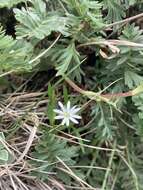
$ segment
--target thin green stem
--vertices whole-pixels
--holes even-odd
[[[105,174],[104,180],[102,186],[101,190],[105,190],[106,188],[106,186],[108,182],[108,178],[110,173],[113,160],[114,159],[115,151],[112,151],[111,154],[108,165],[107,170]],[[113,146],[113,150],[117,149],[116,148],[116,141],[115,141]]]

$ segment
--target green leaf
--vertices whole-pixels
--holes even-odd
[[[58,65],[57,64],[56,71],[57,69],[57,74],[55,75],[59,76],[61,75],[63,76],[67,71],[72,69],[74,66],[79,65],[80,65],[80,56],[75,47],[75,44],[73,43],[71,43],[67,48],[63,49],[60,51],[59,52],[60,55],[56,61]],[[75,77],[81,74],[80,67],[76,68],[76,71],[73,71],[78,73],[75,73]],[[72,75],[74,76],[74,72]],[[55,56],[54,61],[56,58]]]
[[[6,150],[4,145],[3,146],[2,141],[4,144],[5,139],[5,137],[3,133],[4,132],[0,132],[0,164],[2,160],[3,161],[5,162],[8,161],[9,155],[8,151]]]
[[[50,83],[48,86],[48,94],[49,102],[47,108],[47,113],[49,121],[50,121],[50,125],[53,126],[54,124],[54,122],[55,118],[54,120],[55,114],[53,110],[55,109],[56,101],[56,99],[54,87],[53,85],[52,87]]]
[[[105,0],[103,1],[104,3],[104,8],[107,9],[107,14],[106,18],[107,22],[111,23],[117,21],[122,20],[122,18],[124,18],[126,16],[125,11],[124,3],[123,5],[120,0],[116,1],[118,0]]]
[[[32,3],[33,7],[31,7],[27,9],[23,7],[21,10],[16,8],[14,10],[15,16],[17,20],[18,22],[19,20],[19,25],[16,26],[16,34],[19,39],[26,37],[30,38],[34,37],[40,40],[41,40],[47,36],[48,36],[54,31],[62,33],[62,34],[67,36],[68,35],[67,30],[67,18],[59,15],[57,12],[51,12],[47,13],[46,9],[46,5],[43,0],[33,0]]]
[[[31,59],[33,52],[33,48],[31,44],[23,40],[15,40],[11,37],[7,35],[5,35],[5,31],[2,30],[2,28],[0,28],[0,70],[2,73],[4,69],[4,71],[15,70],[13,71],[19,70],[17,71],[24,70],[29,70],[33,67],[29,64],[29,60]]]
[[[96,31],[100,29],[104,26],[102,18],[101,9],[103,5],[103,4],[97,1],[89,0],[61,0],[64,2],[68,5],[68,8],[72,10],[74,12],[76,12],[77,17],[82,18],[85,22],[90,23],[88,24],[92,26],[90,27],[94,27],[94,31],[95,29]]]
[[[3,149],[4,147],[4,146],[1,142],[2,140],[2,142],[5,141],[5,137],[2,131],[1,133],[0,131],[0,149]]]
[[[63,92],[64,102],[67,103],[69,99],[68,92],[68,90],[66,86],[64,84],[63,88]]]
[[[57,160],[57,156],[58,157],[62,160],[68,165],[74,165],[76,161],[75,160],[78,154],[77,151],[78,151],[78,147],[74,146],[70,146],[68,145],[66,140],[58,138],[53,134],[49,134],[45,132],[45,134],[41,137],[40,142],[36,145],[35,150],[33,154],[34,158],[35,158],[44,162],[42,162],[32,161],[33,166],[37,167],[36,168],[40,166],[40,172],[42,173],[41,171],[53,171],[56,169],[57,163],[56,165]],[[47,178],[49,176],[43,176],[43,178]],[[35,170],[39,173],[39,169]],[[48,166],[47,164],[48,162]],[[51,167],[50,165],[51,163]],[[54,163],[56,164],[53,164]]]
[[[133,24],[129,25],[129,24],[126,26],[122,32],[122,35],[120,37],[121,40],[131,40],[132,42],[141,43],[143,42],[143,35],[141,30],[140,30],[139,26],[135,26],[134,22]]]
[[[14,46],[15,41],[12,39],[13,38],[7,35],[5,35],[5,31],[2,30],[2,27],[0,27],[0,50],[3,50],[12,46],[13,44]]]
[[[58,65],[56,68],[58,71],[56,75],[58,76],[60,75],[64,75],[66,71],[67,71],[70,64],[74,55],[75,51],[74,52],[75,48],[75,47],[73,43],[69,45],[66,49],[61,52],[61,56],[58,58],[57,63],[59,63],[59,67]]]
[[[4,162],[8,161],[9,155],[8,151],[3,149],[4,150],[0,150],[0,161],[6,161]]]
[[[3,132],[0,132],[0,140],[5,140],[5,136],[4,136]]]
[[[143,81],[143,77],[139,75],[134,72],[127,70],[129,71],[125,71],[125,84],[131,89],[133,89],[133,87],[137,86]]]

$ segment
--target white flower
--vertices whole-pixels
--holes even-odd
[[[70,121],[71,121],[76,124],[78,124],[79,123],[77,119],[81,119],[81,116],[80,116],[76,114],[80,109],[79,107],[78,109],[76,105],[72,107],[71,108],[71,104],[70,101],[68,101],[66,106],[65,106],[60,102],[58,102],[60,109],[54,109],[54,112],[58,114],[58,116],[55,116],[55,119],[62,120],[61,126],[62,125],[66,124],[66,126],[69,126]]]

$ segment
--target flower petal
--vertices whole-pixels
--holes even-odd
[[[66,121],[64,118],[61,124],[62,125],[63,125],[67,122]]]
[[[64,125],[69,126],[70,122],[71,121],[76,124],[77,124],[80,122],[76,119],[81,119],[82,117],[76,114],[81,108],[78,108],[77,105],[76,105],[72,107],[71,108],[71,103],[72,102],[68,101],[65,107],[62,103],[62,102],[59,101],[58,104],[60,108],[61,109],[54,109],[54,112],[58,114],[59,115],[55,116],[55,119],[60,119],[62,120],[61,125]]]
[[[60,115],[59,116],[55,116],[55,120],[56,118],[57,120],[60,119],[64,119],[64,116]]]
[[[77,105],[76,105],[72,107],[71,110],[71,111],[75,109],[76,107],[77,109]]]
[[[69,126],[69,118],[65,118],[66,126]]]
[[[63,112],[62,111],[58,109],[54,109],[54,112],[59,114],[63,114]]]
[[[67,108],[68,112],[70,110],[70,106],[71,104],[69,100],[67,103]]]
[[[81,119],[82,117],[78,115],[72,115],[72,117],[77,119]]]
[[[81,108],[73,108],[75,109],[71,109],[71,113],[74,114],[78,112]]]
[[[65,112],[65,108],[63,104],[59,101],[58,104],[63,112],[64,110]]]
[[[72,117],[70,117],[70,119],[73,123],[78,124],[79,122],[75,119]]]
[[[66,123],[66,126],[69,126],[69,120],[70,119],[64,118],[61,124],[61,125],[65,125]]]

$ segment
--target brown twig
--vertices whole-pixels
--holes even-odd
[[[104,98],[109,98],[107,99],[116,98],[127,97],[132,96],[132,91],[129,91],[124,93],[120,92],[122,93],[107,94],[100,94],[99,96],[103,97]],[[85,90],[84,90],[79,87],[72,81],[68,78],[65,79],[66,81],[73,89],[82,94],[84,94]]]
[[[143,17],[143,13],[139,13],[141,14],[138,14],[134,16],[127,18],[123,20],[119,21],[109,24],[106,26],[105,25],[105,29],[108,28],[112,27],[117,25],[126,23],[139,18],[142,17]]]
[[[93,38],[92,40],[87,42],[83,44],[78,45],[78,48],[86,46],[96,45],[107,46],[111,49],[112,48],[113,50],[113,46],[115,48],[117,46],[121,46],[136,47],[143,48],[143,44],[139,43],[132,42],[125,40],[105,40],[95,41]]]

